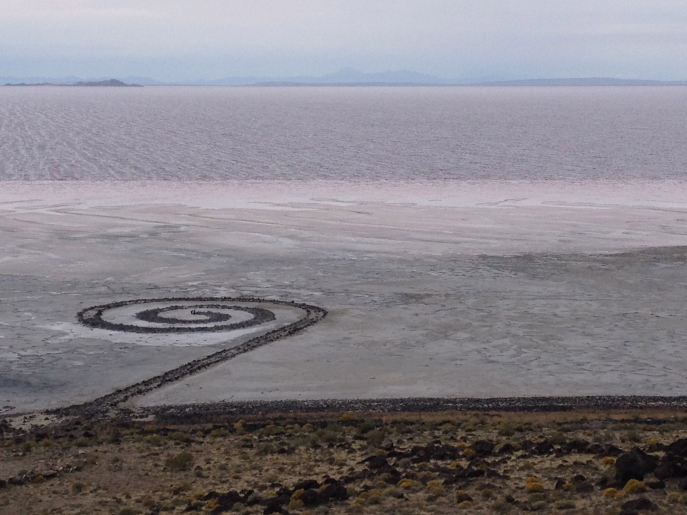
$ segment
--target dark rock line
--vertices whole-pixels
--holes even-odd
[[[84,310],[78,314],[79,321],[83,322],[84,313],[94,310],[98,312],[108,308],[156,302],[238,302],[267,303],[295,307],[305,311],[305,316],[297,321],[254,338],[238,346],[222,350],[203,358],[192,361],[160,375],[124,388],[89,402],[64,408],[46,411],[47,413],[63,416],[82,416],[86,418],[104,418],[112,411],[122,413],[118,407],[121,403],[186,377],[250,351],[299,332],[325,318],[327,311],[319,307],[302,303],[246,297],[224,297],[220,298],[204,297],[195,298],[177,298],[141,299],[119,302]]]
[[[108,310],[131,305],[174,301],[197,302],[217,301],[222,302],[232,301],[237,303],[238,299],[220,298],[198,298],[178,299],[143,299],[119,302],[84,309],[77,314],[78,321],[89,327],[115,331],[152,334],[201,332],[216,332],[241,329],[258,325],[275,320],[275,315],[267,309],[256,307],[246,307],[216,304],[201,304],[195,307],[202,308],[229,309],[247,312],[253,315],[252,319],[231,324],[208,326],[184,327],[153,327],[109,322],[101,317]],[[192,307],[187,305],[174,305],[168,307],[145,310],[136,314],[136,318],[147,322],[173,324],[193,324],[199,322],[179,319],[162,317],[159,313]],[[219,313],[201,313],[209,317],[203,323],[226,320],[227,315]],[[255,302],[265,302],[263,299]]]
[[[142,408],[142,412],[169,420],[193,420],[197,421],[223,415],[262,415],[284,413],[369,412],[431,412],[454,411],[505,412],[557,412],[579,410],[632,410],[655,409],[687,409],[687,397],[629,396],[586,396],[584,397],[522,397],[500,398],[426,398],[370,399],[288,400],[260,401],[224,402],[182,405],[170,405]]]

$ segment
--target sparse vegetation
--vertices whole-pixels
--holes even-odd
[[[661,463],[667,445],[687,436],[687,426],[672,419],[650,424],[635,419],[615,422],[590,418],[569,420],[576,414],[504,414],[497,416],[427,413],[360,417],[355,414],[337,414],[263,420],[256,417],[210,424],[138,424],[89,426],[81,422],[63,434],[52,434],[49,447],[41,443],[47,439],[29,435],[4,439],[0,455],[12,470],[35,470],[20,480],[1,477],[0,514],[14,514],[13,505],[30,497],[41,499],[40,508],[25,513],[38,515],[51,506],[67,506],[62,513],[124,514],[171,513],[234,513],[260,515],[273,503],[292,513],[343,515],[355,513],[414,515],[428,510],[435,513],[578,513],[592,515],[619,514],[620,506],[641,496],[667,513],[687,515],[685,496],[675,481],[659,482],[649,472],[643,482],[634,478],[621,484],[616,469],[629,460],[621,458],[622,453],[636,447]],[[53,473],[42,463],[63,463],[64,469]],[[636,430],[642,437],[640,442],[630,442],[629,431]],[[74,446],[79,439],[89,442],[87,448]],[[31,451],[26,453],[26,443],[31,442]]]
[[[176,471],[182,471],[189,470],[193,463],[193,455],[187,451],[183,451],[173,456],[171,456],[165,461],[165,465],[171,470]]]

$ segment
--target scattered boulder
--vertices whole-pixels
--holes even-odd
[[[687,469],[680,465],[674,462],[664,462],[657,467],[654,472],[655,477],[659,480],[662,480],[672,478],[682,478],[687,477]]]
[[[314,507],[319,505],[322,501],[326,501],[326,499],[323,499],[318,491],[312,488],[311,488],[304,491],[299,498],[303,503],[305,507]]]
[[[658,467],[658,460],[655,456],[648,455],[639,449],[635,448],[620,455],[617,459],[615,464],[616,470],[616,479],[623,485],[632,479],[643,481],[645,475],[653,472]]]
[[[387,460],[384,456],[373,456],[363,461],[367,461],[368,467],[372,470],[376,470],[384,468],[389,467],[389,464]]]
[[[666,454],[674,456],[678,456],[680,457],[687,458],[687,439],[680,439],[670,444],[669,444],[666,450]]]
[[[528,452],[532,450],[537,444],[534,442],[530,440],[524,440],[521,444],[521,451],[526,452]]]
[[[320,485],[318,481],[314,480],[304,480],[295,484],[292,491],[296,491],[301,489],[306,490],[311,489],[315,489],[319,488]]]
[[[475,441],[472,445],[468,446],[478,455],[483,456],[487,456],[491,454],[495,448],[495,444],[493,442],[486,440]]]
[[[329,501],[344,501],[348,499],[348,493],[346,487],[342,483],[338,482],[332,482],[322,491],[319,493]]]
[[[658,481],[650,481],[646,482],[646,486],[651,489],[653,490],[664,489],[666,488],[666,485],[664,481],[660,480]]]
[[[587,482],[581,482],[576,484],[575,485],[575,491],[578,493],[590,493],[594,491],[594,487],[591,483]]]
[[[485,470],[478,468],[474,468],[471,463],[468,467],[464,469],[460,475],[460,477],[468,479],[472,479],[485,476]]]
[[[646,452],[650,453],[665,452],[667,449],[669,447],[659,442],[655,444],[655,442],[648,445],[647,446],[645,450]]]
[[[492,469],[488,469],[484,472],[487,478],[493,478],[502,479],[505,477],[497,471]]]
[[[578,453],[583,453],[587,452],[590,446],[590,443],[584,440],[572,440],[566,442],[560,446],[561,451],[565,454]]]
[[[625,502],[621,507],[621,514],[625,514],[633,512],[644,511],[654,511],[658,510],[658,506],[647,498],[642,497]]]
[[[552,453],[554,450],[554,445],[547,440],[545,440],[535,445],[535,446],[532,450],[532,454],[543,456]]]
[[[504,443],[497,451],[498,454],[511,454],[517,449],[510,443]]]
[[[456,493],[458,494],[454,497],[456,498],[456,502],[459,504],[463,502],[471,502],[474,500],[473,499],[469,494],[461,492],[462,493]]]
[[[622,454],[623,450],[614,445],[610,444],[603,445],[597,443],[590,445],[586,452],[596,455],[606,457],[604,456],[616,457]]]
[[[288,511],[283,508],[278,504],[273,504],[268,504],[263,511],[263,515],[271,515],[276,513],[286,515],[288,515]]]

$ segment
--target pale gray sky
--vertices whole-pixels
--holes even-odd
[[[254,75],[286,76],[303,74],[322,75],[348,66],[370,72],[404,69],[457,79],[486,78],[494,79],[595,76],[687,80],[687,0],[345,0],[0,0],[0,76],[115,76],[138,75],[165,80],[213,79],[229,76]]]

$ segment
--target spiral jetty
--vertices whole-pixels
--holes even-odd
[[[89,402],[48,411],[47,413],[62,416],[80,416],[88,419],[103,418],[113,414],[124,415],[127,410],[120,407],[122,403],[179,380],[283,338],[296,334],[324,319],[328,312],[320,307],[303,303],[248,297],[175,297],[171,298],[141,299],[118,302],[87,308],[79,312],[77,317],[80,322],[88,327],[129,332],[175,333],[205,331],[216,332],[256,325],[255,320],[264,323],[275,319],[274,314],[265,308],[248,308],[224,305],[227,303],[261,303],[294,307],[304,311],[305,315],[297,321],[251,339],[237,346],[219,351],[203,358],[194,360],[167,372],[118,390]],[[188,308],[187,304],[196,303],[213,303],[198,306],[203,309],[218,307],[251,312],[255,317],[250,321],[236,324],[193,328],[177,327],[149,328],[156,330],[142,332],[140,326],[131,326],[127,324],[114,324],[102,319],[102,315],[106,310],[126,306],[152,303],[182,303],[178,307]],[[144,320],[156,317],[154,312],[137,318]],[[172,319],[166,318],[164,323],[178,323]],[[213,315],[201,312],[212,321]],[[189,323],[185,319],[179,322]]]

